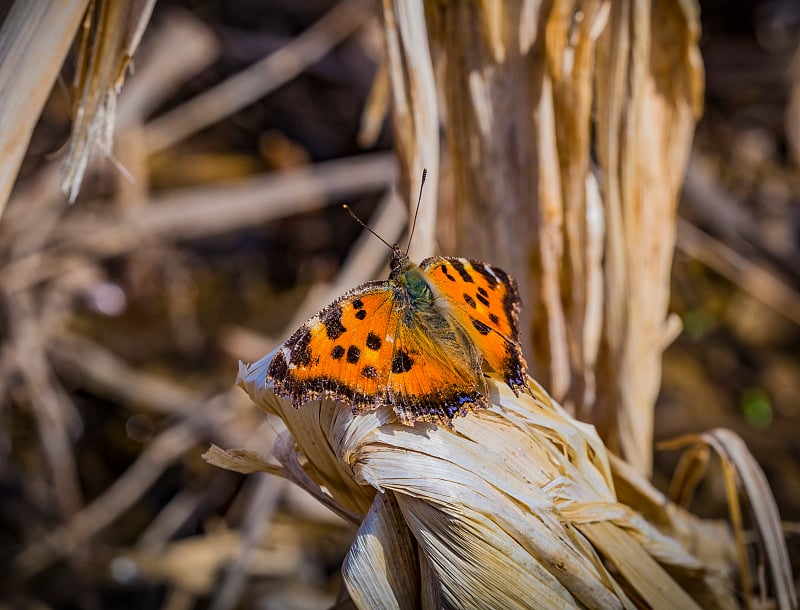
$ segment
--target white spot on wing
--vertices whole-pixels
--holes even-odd
[[[493,271],[489,265],[483,264],[483,268],[486,272],[497,280],[498,283],[500,283],[500,279]]]

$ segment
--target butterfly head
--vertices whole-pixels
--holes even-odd
[[[426,280],[423,272],[419,266],[410,261],[409,257],[398,245],[394,245],[390,259],[390,266],[391,270],[389,278],[402,295],[402,300],[409,312],[413,312],[425,306],[433,301],[434,297],[430,284]]]
[[[390,272],[390,279],[395,280],[406,272],[411,265],[409,257],[401,248],[400,244],[394,244],[389,258]]]

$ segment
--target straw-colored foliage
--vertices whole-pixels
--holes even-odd
[[[77,45],[77,68],[73,85],[76,96],[73,111],[74,118],[68,152],[64,160],[62,188],[72,202],[76,198],[92,153],[96,146],[107,156],[112,156],[117,96],[123,84],[131,61],[146,27],[155,4],[155,0],[145,0],[130,3],[95,0],[90,2],[84,18]]]
[[[56,4],[45,0],[31,0],[27,2],[14,2],[3,22],[0,31],[0,107],[3,113],[3,127],[0,131],[0,190],[0,218],[3,213],[40,112],[49,96],[90,0],[71,0]]]

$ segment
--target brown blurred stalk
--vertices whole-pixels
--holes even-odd
[[[508,270],[519,280],[524,302],[523,337],[533,376],[580,417],[596,425],[607,445],[645,473],[651,469],[652,413],[659,386],[662,352],[678,328],[667,312],[670,269],[675,238],[676,202],[702,100],[703,76],[697,45],[699,31],[697,7],[693,1],[654,0],[522,2],[457,2],[442,0],[425,4],[430,58],[439,92],[447,152],[440,195],[438,237],[442,252],[485,259]],[[395,98],[407,99],[407,108],[417,108],[423,95],[430,113],[430,96],[414,85],[410,66],[423,64],[425,48],[407,43],[415,37],[400,28],[416,3],[396,2],[385,5],[387,41],[400,40],[400,52],[387,54]],[[415,167],[411,141],[419,132],[404,128],[415,123],[394,109],[401,167]],[[437,140],[439,130],[432,129],[422,137]]]

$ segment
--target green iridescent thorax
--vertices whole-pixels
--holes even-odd
[[[412,316],[416,313],[431,309],[435,297],[429,284],[426,280],[422,271],[416,264],[412,263],[402,251],[394,249],[391,264],[392,271],[389,279],[394,279],[399,300],[404,303],[405,313],[405,322],[410,323]]]
[[[400,277],[398,283],[404,286],[413,308],[424,307],[433,302],[434,296],[430,286],[424,277],[423,273],[419,267],[411,263],[408,268]]]

